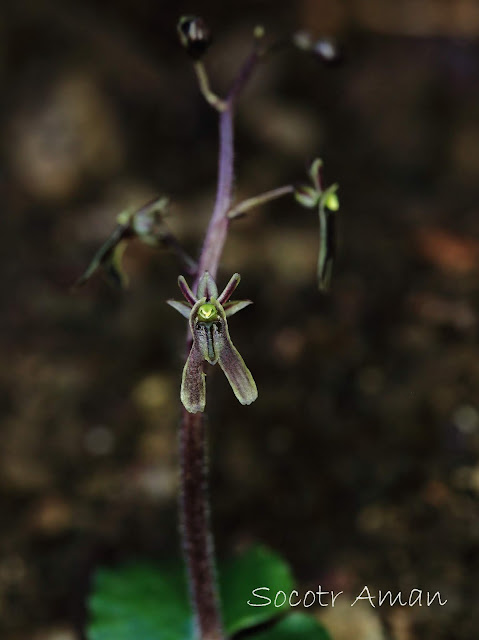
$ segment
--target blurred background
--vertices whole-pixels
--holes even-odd
[[[299,28],[337,37],[344,47],[343,64],[328,69],[316,59],[293,51],[279,54],[261,66],[240,102],[237,121],[237,200],[302,178],[316,155],[324,158],[326,183],[340,182],[340,249],[330,296],[319,296],[315,280],[318,233],[317,216],[286,199],[259,210],[233,226],[218,279],[221,287],[235,270],[242,273],[240,294],[256,304],[230,321],[231,334],[259,384],[260,398],[248,409],[237,404],[224,376],[211,373],[208,384],[213,522],[218,553],[225,556],[255,541],[267,544],[288,558],[303,588],[322,586],[356,596],[365,584],[371,589],[442,591],[445,607],[342,607],[320,611],[336,639],[463,640],[475,637],[478,625],[479,527],[479,348],[478,344],[479,260],[479,2],[472,0],[297,0],[222,2],[3,0],[0,17],[1,145],[0,185],[2,213],[0,348],[0,486],[2,509],[0,533],[0,635],[9,640],[70,640],[81,638],[89,580],[94,567],[139,557],[157,560],[179,553],[176,506],[178,486],[177,434],[184,323],[164,300],[178,295],[176,279],[180,270],[172,255],[132,243],[124,264],[132,282],[125,293],[110,288],[99,275],[76,294],[70,288],[113,227],[117,212],[164,193],[172,198],[169,224],[195,256],[214,201],[218,122],[199,94],[189,60],[176,40],[177,17],[187,11],[205,16],[216,38],[207,60],[214,88],[224,92],[250,46],[252,27],[261,22],[271,36],[284,36]]]

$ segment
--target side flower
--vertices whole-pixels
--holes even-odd
[[[136,238],[148,245],[154,247],[163,246],[172,250],[190,272],[196,271],[196,264],[186,253],[167,227],[164,220],[169,201],[167,197],[160,197],[149,202],[137,210],[125,210],[118,215],[116,227],[94,256],[84,273],[75,284],[75,288],[83,285],[101,268],[112,283],[121,288],[127,287],[128,279],[122,268],[122,257],[128,242]]]
[[[323,162],[317,158],[312,164],[309,171],[310,184],[297,185],[294,193],[296,201],[306,208],[317,208],[319,219],[320,242],[318,256],[317,274],[319,291],[328,291],[330,285],[332,270],[336,252],[336,218],[335,214],[339,208],[339,201],[337,195],[338,184],[334,184],[327,188],[323,188],[322,170]]]
[[[188,319],[193,341],[190,353],[183,371],[181,390],[181,401],[189,413],[204,412],[206,401],[206,390],[204,366],[205,361],[212,365],[218,363],[224,372],[239,402],[244,405],[250,405],[258,396],[257,388],[251,373],[230,339],[227,318],[251,304],[251,300],[231,301],[230,298],[240,281],[240,274],[234,274],[222,293],[218,295],[218,291],[215,281],[206,271],[200,280],[196,297],[182,275],[178,279],[179,287],[186,301],[167,300],[167,303]]]

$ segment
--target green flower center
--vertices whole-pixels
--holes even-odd
[[[217,309],[214,304],[209,303],[205,303],[199,307],[198,312],[198,318],[203,321],[213,321],[217,319],[218,315]]]

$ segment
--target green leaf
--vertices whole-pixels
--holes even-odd
[[[97,572],[89,602],[90,623],[87,635],[88,640],[195,640],[195,635],[184,570],[179,568],[160,569],[146,565],[135,564],[113,569],[102,569]],[[289,567],[278,555],[262,547],[256,547],[239,556],[220,568],[218,573],[225,629],[228,635],[259,625],[286,613],[289,605],[274,607],[274,596],[279,590],[289,594],[295,586]],[[273,627],[254,636],[257,640],[330,640],[320,624],[302,614],[295,613],[281,620]],[[253,589],[267,585],[272,604],[262,607],[253,607],[247,604],[248,600],[254,600]]]
[[[192,619],[185,578],[182,571],[174,570],[163,571],[143,565],[131,565],[116,569],[102,569],[97,572],[94,583],[94,589],[89,601],[89,608],[92,621],[89,627],[87,638],[93,640],[190,640],[194,637],[192,630]]]
[[[285,618],[269,629],[252,636],[252,640],[331,640],[330,635],[322,625],[312,617],[303,613],[293,613]]]
[[[255,600],[252,591],[257,588],[264,586],[269,587],[270,591],[268,595],[273,600],[277,591],[281,590],[289,594],[294,587],[294,581],[289,567],[281,557],[266,548],[256,547],[229,562],[219,569],[219,579],[223,618],[226,632],[231,634],[243,629],[260,624],[274,617],[288,608],[287,603],[281,607],[275,607],[273,601],[270,605],[259,607],[253,607],[247,604],[249,600]]]

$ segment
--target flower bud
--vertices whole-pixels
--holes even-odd
[[[177,30],[181,44],[186,49],[188,54],[196,61],[202,57],[208,48],[211,42],[211,35],[209,29],[204,21],[201,17],[193,16],[184,16],[180,18],[177,26]]]

